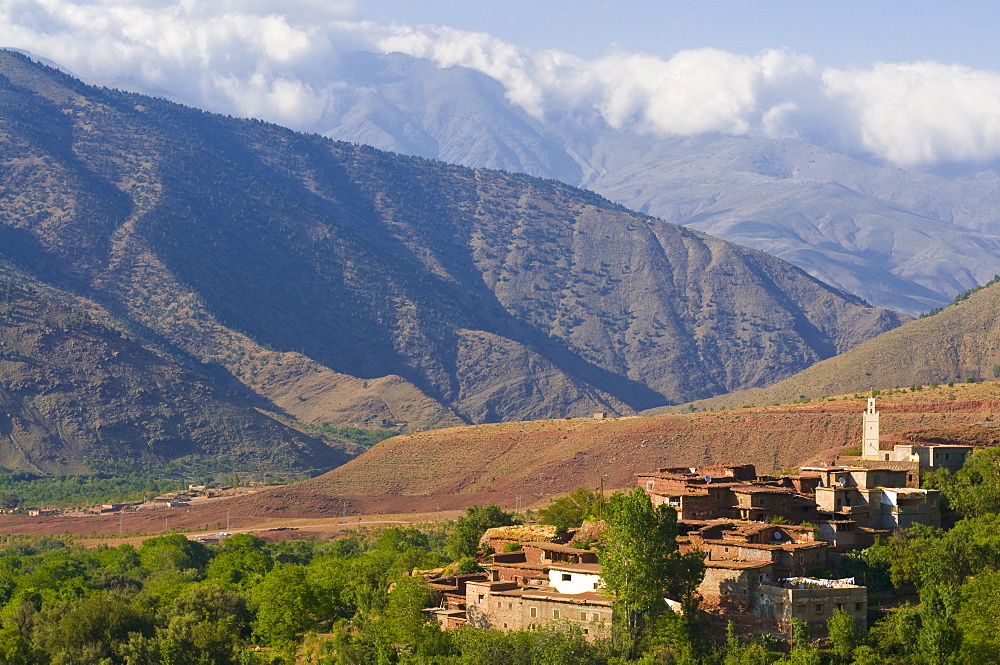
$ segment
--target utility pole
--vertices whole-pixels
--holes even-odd
[[[599,521],[603,521],[604,495],[604,479],[602,475],[600,479],[599,500],[599,512],[598,517]]]

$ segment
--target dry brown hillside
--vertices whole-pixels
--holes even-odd
[[[797,399],[821,397],[843,393],[941,383],[1000,378],[1000,283],[993,283],[952,304],[937,314],[909,322],[900,327],[865,342],[846,352],[820,362],[768,388],[746,390],[692,402],[690,406],[700,409],[711,409],[790,402]],[[690,408],[686,406],[650,410],[649,414]]]
[[[761,473],[793,466],[858,443],[864,398],[849,395],[805,404],[605,420],[583,419],[535,421],[443,429],[390,438],[347,464],[314,479],[244,499],[240,511],[299,516],[361,512],[399,512],[454,508],[493,502],[513,508],[519,495],[523,506],[579,486],[596,488],[603,477],[607,487],[630,486],[636,474],[661,467],[753,462]],[[1000,406],[1000,383],[980,383],[892,393],[879,398],[884,437],[932,441],[968,441],[980,446],[1000,444],[1000,428],[996,419]]]

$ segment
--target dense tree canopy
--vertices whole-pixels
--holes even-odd
[[[677,552],[677,515],[674,509],[664,504],[654,508],[648,495],[637,487],[632,493],[612,495],[605,508],[606,529],[602,534],[598,550],[603,568],[601,578],[606,590],[611,594],[616,612],[632,640],[637,639],[643,626],[664,611],[666,597],[670,596],[692,610],[694,593],[704,574],[703,555],[699,552],[683,555]]]

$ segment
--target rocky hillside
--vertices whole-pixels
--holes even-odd
[[[634,487],[635,475],[663,467],[753,463],[760,473],[796,466],[814,460],[827,459],[860,443],[865,396],[844,395],[803,404],[608,420],[578,419],[495,424],[424,432],[387,439],[363,455],[325,475],[248,498],[233,506],[234,514],[284,516],[377,512],[398,513],[453,509],[494,502],[509,507],[529,505],[580,486],[596,490],[602,480],[607,488]],[[1000,445],[1000,382],[927,388],[915,393],[901,391],[878,397],[882,434],[886,439]]]
[[[994,168],[970,173],[922,173],[870,162],[800,140],[710,135],[691,138],[664,137],[609,127],[596,113],[552,114],[537,119],[509,101],[502,84],[484,74],[460,67],[437,68],[433,63],[400,54],[357,53],[346,62],[353,73],[341,94],[344,109],[327,134],[332,137],[471,166],[521,171],[585,187],[637,210],[781,257],[828,284],[835,285],[875,304],[916,315],[949,302],[957,293],[986,281],[1000,271],[1000,178]]]
[[[934,383],[992,380],[1000,379],[1000,283],[996,281],[961,298],[936,314],[913,321],[838,356],[828,359],[768,388],[742,391],[706,400],[699,400],[682,408],[714,408],[778,403],[799,399],[810,399],[841,393],[928,385]]]
[[[46,285],[0,262],[0,467],[50,473],[74,473],[117,468],[154,467],[175,459],[188,464],[192,471],[208,468],[251,472],[325,470],[345,462],[361,450],[346,442],[332,442],[290,427],[257,396],[232,379],[210,373],[206,367],[149,339],[136,338],[136,330],[93,302]]]
[[[223,381],[236,381],[268,409],[303,422],[420,429],[444,425],[638,410],[773,382],[900,324],[899,317],[824,285],[780,260],[621,208],[591,193],[539,179],[403,157],[256,122],[216,116],[149,97],[94,88],[14,53],[1,53],[0,72],[0,256],[32,279],[89,301]]]

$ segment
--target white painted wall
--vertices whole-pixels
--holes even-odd
[[[573,572],[550,569],[549,574],[550,586],[554,587],[559,593],[572,594],[582,593],[595,590],[595,584],[600,584],[600,576],[596,574]],[[562,578],[567,575],[571,578],[568,581]]]

